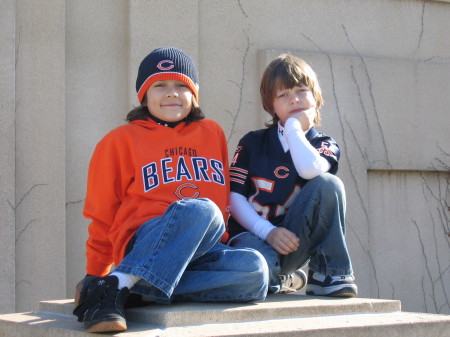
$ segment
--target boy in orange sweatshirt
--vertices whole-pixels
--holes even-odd
[[[84,215],[91,220],[87,244],[87,277],[81,282],[82,288],[74,313],[88,332],[122,331],[127,328],[124,316],[124,307],[130,292],[142,295],[154,302],[163,303],[178,301],[221,302],[241,302],[265,299],[268,285],[268,266],[261,254],[249,248],[233,248],[222,244],[227,238],[225,222],[228,217],[229,195],[228,153],[224,133],[218,124],[205,118],[198,104],[198,76],[193,60],[181,50],[171,47],[155,49],[141,62],[136,83],[137,96],[142,105],[127,113],[128,123],[111,131],[98,144],[90,162]],[[117,267],[112,271],[113,264]]]

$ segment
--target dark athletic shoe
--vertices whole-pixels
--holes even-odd
[[[278,293],[288,293],[295,292],[301,289],[306,285],[307,281],[307,276],[305,272],[301,269],[299,269],[294,272],[290,274],[286,275],[279,275],[281,282],[281,289]]]
[[[358,291],[355,283],[354,282],[354,275],[340,276],[326,276],[322,274],[313,272],[311,269],[308,273],[308,278],[306,290],[306,294],[309,295],[327,296],[336,297],[353,297],[357,296]]]
[[[118,278],[115,276],[107,276],[105,277],[96,277],[84,286],[81,292],[78,305],[73,312],[78,318],[78,321],[83,322],[84,329],[88,332],[104,332],[123,331],[127,329],[124,310],[124,306],[129,294],[129,288],[118,289]]]
[[[77,285],[76,287],[74,299],[75,307],[77,307],[78,306],[80,302],[80,298],[82,290],[95,278],[97,278],[96,276],[90,275],[86,275]]]

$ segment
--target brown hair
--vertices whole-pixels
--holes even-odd
[[[150,113],[147,107],[147,96],[145,95],[140,106],[136,107],[129,112],[126,117],[127,122],[131,122],[137,120],[146,120],[150,117]],[[186,118],[186,124],[203,119],[205,116],[200,107],[194,96],[192,99],[192,107],[190,112]]]
[[[273,104],[277,89],[290,89],[296,86],[305,86],[310,89],[316,101],[316,115],[314,118],[314,126],[320,125],[320,118],[321,120],[320,109],[323,104],[323,99],[317,76],[310,66],[304,60],[289,54],[281,54],[272,61],[267,67],[264,72],[261,80],[260,91],[263,108],[272,116],[272,121],[266,123],[266,127],[272,127],[277,125],[279,119],[274,110]]]

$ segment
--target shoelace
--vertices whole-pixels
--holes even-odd
[[[280,278],[283,285],[284,286],[288,288],[290,288],[292,287],[294,282],[293,283],[293,278],[292,274],[287,274],[289,275],[280,275]]]

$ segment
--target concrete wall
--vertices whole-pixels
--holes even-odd
[[[52,1],[0,0],[0,61],[0,130],[0,210],[2,214],[0,230],[0,313],[35,310],[39,300],[72,297],[75,284],[84,274],[84,248],[88,223],[82,216],[87,168],[94,146],[107,131],[123,123],[126,114],[136,103],[134,83],[139,62],[149,52],[159,46],[172,45],[183,49],[197,61],[200,74],[200,104],[208,117],[219,122],[227,134],[231,154],[239,140],[249,130],[262,128],[267,117],[259,102],[259,82],[264,67],[278,54],[289,51],[309,61],[318,74],[325,96],[322,130],[336,138],[343,151],[339,175],[346,185],[348,202],[348,240],[361,297],[401,299],[405,311],[450,313],[450,169],[450,132],[450,83],[450,3],[443,1],[371,0],[291,0],[279,1],[243,0],[239,1],[207,0],[164,1],[84,0]]]
[[[15,308],[15,199],[15,131],[14,123],[15,117],[15,26],[16,22],[15,17],[15,1],[11,0],[1,0],[0,23],[1,24],[0,35],[1,46],[0,51],[0,140],[2,145],[0,148],[0,212],[2,215],[0,218],[0,236],[1,240],[0,249],[0,313],[11,311]]]

